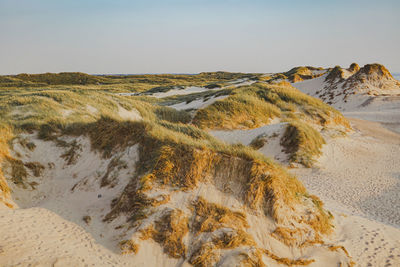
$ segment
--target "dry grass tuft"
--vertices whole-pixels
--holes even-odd
[[[20,160],[9,157],[7,159],[11,167],[11,179],[13,182],[13,183],[21,186],[24,188],[26,188],[26,179],[28,175],[27,171],[26,171],[24,163]]]
[[[41,176],[45,168],[43,165],[38,162],[29,162],[25,163],[18,159],[17,159],[10,157],[5,158],[11,167],[11,176],[10,178],[15,185],[21,186],[25,189],[27,189],[27,185],[29,185],[33,190],[37,184],[36,182],[27,182],[28,173],[26,169],[27,168],[31,170],[33,175],[37,177]]]
[[[295,162],[300,163],[307,167],[311,167],[314,162],[314,157],[321,155],[321,149],[323,144],[325,144],[325,141],[319,132],[304,122],[294,121],[290,121],[287,127],[281,140],[281,145],[285,148],[285,152],[289,154],[289,158],[291,162]]]
[[[313,259],[308,260],[303,259],[299,259],[295,260],[287,258],[282,258],[277,256],[268,250],[266,249],[262,249],[262,252],[266,254],[267,256],[271,258],[277,262],[281,264],[285,264],[287,266],[306,266],[316,261]]]
[[[207,149],[193,149],[193,147],[182,145],[178,145],[174,147],[169,145],[164,145],[159,148],[157,160],[152,172],[152,174],[161,184],[166,185],[178,186],[185,189],[194,188],[199,182],[204,180],[206,176],[210,171],[213,165],[217,160],[217,159],[214,153]]]
[[[213,242],[206,242],[201,245],[198,249],[193,252],[189,260],[189,263],[196,267],[203,267],[214,266],[219,262],[221,255],[221,254],[219,250],[215,245]]]
[[[256,244],[251,236],[245,232],[241,230],[231,229],[227,231],[226,230],[213,234],[211,241],[205,242],[201,244],[198,248],[193,251],[190,257],[189,262],[195,266],[212,266],[216,264],[220,261],[221,255],[225,250],[237,248],[241,246],[249,246],[254,248]],[[250,255],[244,252],[242,256],[246,257],[246,262],[254,262],[260,264],[254,266],[264,266],[262,263],[261,257],[256,257],[259,255]]]
[[[267,136],[264,134],[258,136],[254,139],[253,139],[249,145],[252,148],[257,150],[263,147],[268,141],[268,136]]]
[[[241,212],[234,212],[227,208],[217,204],[207,202],[204,198],[200,197],[193,204],[194,219],[193,226],[194,230],[199,233],[204,232],[212,232],[220,228],[225,227],[241,229],[248,227],[245,214]]]
[[[66,163],[69,165],[75,164],[80,155],[78,151],[82,151],[82,146],[75,140],[69,143],[65,142],[64,141],[65,145],[63,145],[69,148],[60,156],[66,161]]]
[[[292,246],[303,247],[311,246],[317,244],[323,244],[323,242],[318,231],[317,232],[318,228],[321,228],[322,233],[326,233],[331,231],[331,225],[328,226],[330,227],[325,229],[318,226],[314,233],[310,229],[304,228],[296,228],[282,227],[278,226],[270,235],[279,240],[288,246]],[[314,225],[309,225],[312,227]]]
[[[37,162],[28,162],[24,164],[24,166],[31,170],[34,176],[36,177],[40,177],[42,174],[45,168],[41,163]]]
[[[119,241],[120,251],[121,249],[121,254],[125,255],[126,254],[137,254],[137,253],[139,249],[139,245],[135,244],[132,240],[124,240],[120,242]]]
[[[260,251],[260,249],[253,249],[248,252],[249,253],[244,253],[240,254],[245,258],[241,261],[241,266],[246,267],[263,267],[267,266],[263,263],[262,258],[262,254]]]
[[[147,240],[151,238],[153,238],[154,234],[155,234],[155,230],[153,225],[151,225],[147,227],[143,229],[142,229],[138,232],[140,232],[140,239],[143,240]]]
[[[184,236],[189,232],[188,223],[188,219],[181,210],[176,209],[169,212],[163,215],[160,219],[155,222],[155,232],[153,238],[154,240],[162,245],[164,249],[164,252],[171,256],[171,257],[178,258],[182,257],[185,258],[186,252],[186,247],[183,241]]]
[[[19,144],[23,147],[29,149],[31,151],[33,151],[36,147],[36,146],[33,142],[29,142],[26,138],[19,138]]]
[[[352,258],[344,246],[335,246],[333,245],[328,247],[329,250],[334,251],[342,250],[349,259],[350,259]],[[349,263],[348,266],[351,267],[355,266],[356,263],[353,261],[351,259]]]
[[[186,254],[186,247],[183,241],[184,236],[188,233],[189,229],[188,224],[188,219],[181,210],[176,209],[174,210],[169,210],[162,215],[159,219],[155,221],[154,226],[152,225],[141,231],[141,239],[144,240],[151,238],[158,243],[164,248],[164,252],[171,257],[176,258],[185,258]]]
[[[107,167],[107,170],[103,176],[101,180],[101,184],[99,185],[102,187],[111,185],[109,186],[113,187],[114,185],[113,183],[116,178],[117,177],[111,177],[110,179],[110,174],[116,169],[127,168],[127,166],[125,162],[120,159],[120,157],[116,157],[112,158]]]
[[[236,248],[240,246],[255,246],[256,244],[254,240],[249,234],[244,231],[240,229],[234,229],[231,231],[224,231],[219,235],[213,238],[213,243],[219,248],[227,249],[231,249]]]

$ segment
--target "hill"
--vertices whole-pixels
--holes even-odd
[[[339,109],[346,110],[353,109],[362,105],[367,105],[372,102],[375,97],[394,96],[400,94],[400,82],[396,80],[384,66],[379,64],[368,64],[360,68],[357,64],[354,63],[347,69],[337,66],[327,71],[327,73],[318,78],[294,84],[294,86],[310,95],[317,97]]]
[[[15,219],[21,214],[35,218],[46,226],[38,239],[28,233],[22,242],[33,244],[39,239],[46,243],[41,246],[27,246],[26,251],[32,250],[38,252],[42,263],[67,260],[73,265],[77,263],[63,251],[76,251],[64,243],[57,245],[65,249],[51,249],[52,253],[46,253],[40,249],[47,246],[44,236],[52,236],[50,224],[64,226],[63,235],[76,236],[76,226],[67,227],[72,222],[91,235],[97,242],[79,241],[89,246],[80,248],[76,253],[86,261],[98,262],[103,246],[115,253],[108,258],[118,265],[146,263],[155,266],[164,261],[166,265],[225,266],[242,265],[246,266],[322,264],[328,256],[333,266],[353,264],[346,250],[329,239],[334,229],[333,217],[317,196],[310,195],[301,183],[282,166],[249,146],[225,143],[210,134],[210,129],[252,129],[271,124],[274,117],[283,122],[285,134],[282,143],[294,160],[307,165],[323,143],[319,136],[322,129],[345,129],[349,126],[340,113],[318,100],[303,94],[288,84],[274,85],[259,83],[240,85],[231,83],[219,89],[205,89],[197,93],[152,97],[148,95],[124,96],[99,90],[41,88],[37,89],[17,88],[2,90],[0,96],[1,133],[0,154],[2,162],[1,193],[3,209],[15,209],[12,213]],[[216,100],[193,110],[178,110],[167,106],[205,98]],[[11,247],[5,246],[7,265],[33,261],[26,252],[15,258]],[[25,225],[32,233],[36,231],[33,225]],[[188,89],[176,89],[179,93],[192,92]],[[92,246],[98,248],[95,253],[88,249]],[[34,214],[41,214],[45,222]],[[315,142],[308,142],[313,135]],[[123,258],[116,253],[126,254]]]

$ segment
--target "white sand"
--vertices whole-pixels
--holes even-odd
[[[118,246],[119,241],[129,238],[123,229],[119,230],[114,228],[126,223],[126,218],[121,216],[110,223],[103,222],[103,218],[110,210],[112,199],[119,195],[135,173],[135,165],[138,159],[137,145],[128,148],[114,155],[127,164],[126,168],[115,168],[109,175],[110,179],[116,178],[112,183],[112,187],[100,187],[100,182],[111,159],[104,159],[97,153],[90,150],[90,141],[86,138],[81,137],[76,139],[83,149],[79,150],[80,155],[76,164],[69,165],[60,157],[64,152],[63,148],[58,148],[51,142],[45,142],[37,139],[32,135],[25,135],[37,145],[33,152],[23,148],[18,144],[14,144],[14,150],[21,154],[23,160],[36,161],[44,165],[46,169],[42,177],[36,178],[29,176],[28,181],[37,181],[36,190],[24,189],[11,183],[12,197],[19,208],[14,210],[8,209],[0,209],[0,266],[147,266],[173,266],[177,265],[178,260],[169,258],[158,244],[152,241],[142,242],[138,255],[121,255]],[[91,220],[89,224],[83,221],[83,216],[90,216]],[[64,138],[65,141],[72,141],[74,138]]]
[[[392,224],[398,227],[400,226],[400,200],[399,196],[400,188],[400,140],[400,135],[390,132],[384,128],[379,128],[375,123],[370,130],[374,133],[368,132],[368,128],[360,132],[355,124],[356,132],[348,137],[329,140],[327,145],[323,146],[323,155],[319,160],[317,166],[311,169],[295,169],[294,173],[303,181],[308,189],[313,193],[320,196],[328,204],[333,201],[332,208],[336,202],[345,207],[352,214],[366,217],[370,219]],[[368,122],[357,121],[357,123],[368,124]]]
[[[347,103],[339,100],[333,103],[335,107],[345,110],[344,115],[348,117],[355,131],[347,137],[328,140],[328,144],[323,147],[323,155],[319,160],[317,166],[311,169],[296,169],[292,170],[306,186],[310,192],[319,196],[324,202],[329,210],[333,211],[336,216],[337,224],[337,241],[346,247],[359,266],[400,266],[400,102],[400,98],[394,90],[389,93],[382,93],[375,96],[364,94],[351,95]],[[306,93],[313,95],[324,86],[323,77],[298,83],[292,85]]]
[[[169,106],[178,110],[197,109],[205,108],[206,107],[210,105],[216,101],[221,100],[229,96],[227,95],[223,95],[225,96],[212,97],[206,100],[202,98],[203,99],[198,99],[194,100],[189,103],[183,102],[176,104]]]
[[[261,136],[267,136],[268,140],[265,145],[258,150],[266,156],[274,159],[282,163],[287,163],[287,154],[283,152],[283,148],[280,144],[280,140],[284,132],[287,123],[283,122],[281,123],[278,119],[274,119],[267,125],[258,128],[247,130],[215,130],[208,132],[213,136],[227,143],[234,144],[239,143],[245,145],[249,145],[256,137]]]
[[[113,187],[100,187],[100,181],[111,159],[104,159],[97,153],[91,150],[88,138],[80,137],[75,140],[83,147],[79,151],[80,156],[76,164],[69,165],[59,156],[65,152],[63,148],[55,147],[53,143],[39,140],[32,135],[24,135],[35,142],[36,148],[32,152],[15,143],[14,151],[20,153],[24,161],[38,161],[47,167],[41,178],[28,177],[28,182],[34,180],[38,182],[35,190],[24,189],[11,183],[12,195],[19,208],[15,210],[0,210],[0,266],[171,266],[188,266],[187,262],[168,257],[160,246],[152,240],[144,241],[137,240],[139,244],[139,251],[137,255],[121,255],[117,245],[119,241],[132,238],[132,230],[126,228],[116,229],[116,227],[127,223],[124,215],[109,223],[103,222],[104,215],[109,212],[112,199],[120,193],[134,175],[135,167],[138,158],[137,145],[127,148],[123,151],[113,154],[113,158],[118,157],[127,164],[126,168],[116,169],[110,173],[110,178],[116,178],[113,182]],[[348,260],[343,252],[333,252],[324,247],[310,247],[305,249],[289,248],[269,235],[275,226],[270,218],[250,213],[248,221],[252,228],[251,233],[259,245],[264,247],[281,257],[298,258],[311,258],[317,261],[309,266],[336,266],[341,262],[345,264]],[[171,199],[164,207],[178,208],[188,213],[188,204],[198,195],[205,197],[210,201],[238,210],[245,209],[232,193],[223,193],[211,184],[204,184],[191,192],[179,191],[171,191]],[[236,248],[230,258],[223,259],[220,266],[231,266],[240,259],[240,254],[247,248]],[[244,183],[228,181],[222,175],[216,183],[229,183],[229,188],[239,194],[243,189]],[[270,266],[281,266],[270,258],[264,257],[265,262]],[[82,218],[87,215],[92,216],[89,225]],[[67,143],[75,139],[69,137],[63,137]],[[159,190],[154,194],[161,194],[163,190]],[[279,124],[275,124],[275,128],[280,128]],[[149,216],[160,216],[156,214]]]
[[[99,187],[99,180],[106,169],[110,159],[105,160],[89,149],[89,141],[84,138],[79,138],[82,149],[78,164],[68,166],[60,156],[64,151],[50,143],[36,140],[37,147],[32,153],[16,144],[16,149],[26,160],[54,164],[54,168],[46,170],[36,190],[25,190],[11,184],[12,196],[21,209],[14,210],[0,209],[0,266],[188,266],[178,260],[167,257],[158,244],[150,240],[141,242],[138,255],[120,255],[117,246],[118,242],[127,237],[127,233],[114,228],[125,222],[123,215],[109,224],[101,221],[110,208],[110,202],[124,187],[132,177],[137,159],[137,146],[131,147],[120,153],[121,159],[127,162],[128,167],[110,175],[118,178],[114,187]],[[346,247],[358,266],[400,266],[400,157],[400,135],[392,131],[399,128],[398,113],[398,101],[391,96],[389,100],[382,98],[375,99],[363,107],[354,104],[347,114],[359,118],[369,119],[375,122],[351,119],[355,132],[344,138],[328,139],[328,144],[323,147],[323,154],[314,168],[310,169],[291,169],[306,186],[310,193],[318,195],[324,202],[327,209],[335,214],[335,233],[332,237],[332,242]],[[326,249],[316,248],[301,251],[288,249],[265,235],[273,227],[268,220],[249,214],[249,223],[256,241],[281,256],[307,256],[318,261],[308,266],[337,266],[343,255],[326,253]],[[266,155],[280,159],[282,151],[278,141],[285,124],[277,122],[253,130],[215,131],[211,133],[227,142],[248,144],[260,134],[272,135],[276,133],[278,137],[272,138],[260,151]],[[211,187],[199,188],[198,193],[226,206],[239,208],[233,197],[219,193]],[[139,119],[135,110],[129,111],[120,108],[120,116],[129,119]],[[186,193],[182,192],[172,197],[170,205],[182,205]],[[89,214],[92,220],[88,226],[81,218]],[[269,259],[265,259],[268,266],[281,266]],[[223,266],[232,266],[227,260]],[[70,190],[76,184],[76,190]]]
[[[173,89],[166,92],[162,92],[151,94],[151,96],[158,98],[162,98],[170,96],[179,95],[184,95],[196,93],[213,90],[214,89],[208,89],[203,87],[199,87],[193,86],[192,87],[188,87],[183,89]]]

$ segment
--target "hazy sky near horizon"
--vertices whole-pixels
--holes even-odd
[[[382,63],[393,72],[400,72],[400,0],[371,1],[367,0],[339,0],[335,1],[313,0],[283,0],[279,1],[257,0],[150,0],[146,1],[108,0],[0,0],[0,74],[33,73],[71,71],[78,71],[90,73],[194,73],[205,71],[277,72],[287,70],[294,66],[305,65],[328,67],[337,65],[346,66],[355,61],[361,65],[376,62]]]

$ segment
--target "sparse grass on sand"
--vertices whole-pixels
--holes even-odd
[[[78,143],[61,141],[66,134],[71,137],[86,136],[90,139],[92,149],[101,153],[104,158],[111,158],[115,152],[136,144],[139,148],[139,158],[135,175],[121,193],[111,202],[111,211],[104,217],[105,222],[112,220],[122,213],[128,216],[128,221],[134,226],[150,216],[153,210],[169,202],[170,196],[165,194],[160,198],[152,198],[145,193],[155,188],[171,188],[175,190],[188,191],[195,189],[199,184],[209,182],[215,184],[220,178],[240,184],[241,190],[231,194],[248,209],[261,212],[273,219],[277,225],[299,225],[290,230],[301,237],[290,245],[301,245],[331,231],[330,217],[322,207],[322,202],[308,195],[303,185],[282,167],[248,146],[225,144],[210,135],[201,128],[252,128],[268,123],[272,118],[279,117],[285,119],[301,117],[302,122],[308,121],[324,125],[334,122],[345,122],[339,113],[320,101],[307,96],[289,86],[261,84],[226,90],[231,96],[197,112],[192,122],[188,113],[161,106],[145,97],[124,97],[104,92],[73,87],[68,90],[58,88],[42,89],[24,86],[18,89],[0,89],[0,116],[4,119],[0,123],[0,161],[11,161],[12,176],[18,184],[26,186],[27,169],[39,176],[42,169],[39,164],[24,162],[9,155],[8,150],[12,139],[22,133],[37,133],[39,139],[51,141],[67,150],[63,156],[71,165],[77,160],[76,151],[80,149]],[[262,267],[261,254],[267,252],[257,251],[253,238],[245,231],[248,226],[245,214],[198,198],[192,204],[191,208],[194,218],[178,209],[168,209],[142,232],[144,238],[152,238],[162,246],[165,253],[174,258],[186,258],[195,266],[206,266],[218,260],[218,250],[235,248],[241,246],[253,246],[256,252],[244,254],[244,263]],[[315,133],[306,126],[293,122],[295,129],[286,136],[302,151],[314,153],[319,147],[305,143],[303,139],[311,137],[320,142]],[[101,77],[110,80],[120,80],[145,82],[151,79],[155,84],[164,79],[180,80],[180,76],[153,76],[139,75],[130,77]],[[212,238],[195,249],[188,250],[183,238],[190,232],[199,235],[212,234]],[[221,73],[199,74],[199,82],[211,83],[246,76]],[[137,111],[141,119],[129,120],[123,119],[119,114],[120,108]],[[136,253],[138,248],[133,241],[123,241],[120,248],[127,253]],[[9,189],[4,178],[0,172],[0,187],[4,202],[9,194]],[[311,205],[312,214],[301,214],[298,206]],[[103,186],[108,186],[111,182],[106,175],[102,177]],[[274,233],[279,238],[285,239],[286,230]],[[113,168],[121,163],[111,161],[109,167]],[[184,76],[183,80],[188,81],[193,78]],[[229,227],[230,231],[220,230]],[[302,153],[299,158],[303,161]]]
[[[273,199],[281,199],[287,204],[300,202],[296,195],[305,193],[305,189],[298,180],[290,176],[280,167],[250,147],[239,145],[227,145],[217,140],[195,125],[212,125],[216,123],[207,116],[202,117],[197,114],[193,121],[193,125],[187,123],[188,117],[184,112],[142,101],[134,97],[122,97],[99,92],[76,90],[23,90],[10,94],[0,95],[1,108],[0,113],[5,120],[6,126],[11,135],[10,128],[17,134],[22,131],[38,131],[38,136],[43,139],[57,141],[58,137],[64,134],[75,135],[86,135],[90,137],[92,148],[101,151],[105,157],[110,157],[114,150],[138,143],[140,144],[140,162],[138,172],[141,176],[154,177],[147,180],[147,186],[155,182],[176,185],[185,188],[193,188],[208,175],[212,174],[236,158],[240,161],[237,172],[244,174],[247,187],[245,195],[241,196],[249,206],[255,208],[268,199],[268,203],[274,203]],[[234,89],[231,97],[225,100],[219,101],[204,110],[213,111],[222,111],[217,116],[241,124],[245,123],[244,119],[236,120],[230,111],[237,109],[253,121],[251,126],[258,125],[281,113],[294,108],[301,111],[312,119],[318,114],[318,120],[324,118],[325,123],[333,114],[337,116],[341,114],[319,101],[307,96],[290,87],[256,84],[257,85]],[[143,116],[141,121],[123,121],[118,114],[119,106],[128,110],[135,109]],[[265,210],[278,219],[277,207]],[[255,103],[254,110],[246,112],[246,103]],[[74,160],[73,151],[67,151],[65,157],[69,160]],[[97,112],[89,112],[87,108],[89,104]],[[66,117],[64,110],[70,111]],[[114,208],[120,206],[115,203]]]

